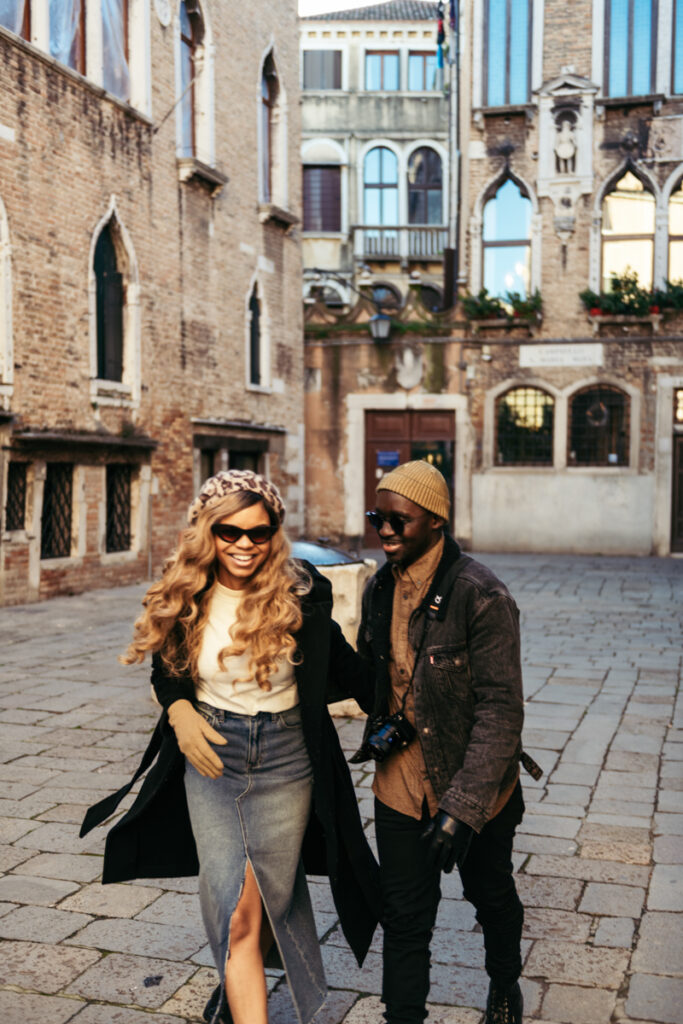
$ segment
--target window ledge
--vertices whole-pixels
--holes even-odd
[[[618,108],[652,105],[655,109],[656,113],[666,100],[666,95],[657,93],[641,95],[616,97],[608,96],[597,97],[595,101],[596,108]]]
[[[105,447],[124,450],[142,450],[149,451],[153,450],[158,446],[158,442],[152,438],[145,435],[120,436],[106,433],[98,433],[27,430],[21,433],[14,433],[11,437],[13,446],[27,447],[34,449],[38,448],[55,447],[61,450],[77,448],[100,448]]]
[[[273,394],[273,388],[268,385],[259,385],[251,383],[246,383],[246,390],[253,393],[258,393],[266,395],[269,395]]]
[[[626,475],[637,475],[637,470],[627,465],[572,465],[566,465],[566,470],[573,474],[583,473],[587,475],[591,474],[602,475],[613,475],[619,473]]]
[[[507,118],[512,116],[525,115],[528,121],[532,120],[536,109],[536,105],[532,103],[525,103],[521,104],[510,104],[498,106],[485,106],[473,109],[473,116],[476,124],[480,124],[484,118],[500,117]]]
[[[527,319],[523,317],[481,318],[468,318],[467,322],[470,330],[473,335],[478,335],[482,329],[496,332],[501,330],[506,332],[511,330],[524,329],[529,335],[533,335],[543,321],[540,315],[532,319]]]
[[[140,558],[141,551],[129,549],[124,551],[109,552],[105,551],[100,553],[101,564],[104,566],[122,564],[128,564],[134,562]]]
[[[77,553],[72,555],[43,558],[40,559],[41,573],[50,569],[60,570],[77,566],[82,566],[83,562],[83,556]]]
[[[272,222],[288,230],[294,225],[299,223],[299,218],[291,212],[273,203],[261,203],[259,206],[259,219],[262,224]]]
[[[600,328],[603,326],[622,327],[625,331],[628,326],[636,325],[651,324],[653,334],[658,333],[663,317],[663,313],[655,313],[641,316],[626,314],[611,314],[589,314],[588,319],[594,335],[600,335]]]
[[[208,165],[194,157],[177,157],[177,164],[179,181],[184,182],[197,179],[208,185],[213,195],[217,195],[228,182],[228,177],[215,168]]]

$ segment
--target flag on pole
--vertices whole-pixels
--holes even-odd
[[[443,44],[445,40],[444,19],[444,4],[440,1],[437,6],[437,67],[442,69],[444,65]]]
[[[449,23],[451,30],[456,31],[457,17],[458,12],[457,9],[457,0],[449,0]]]

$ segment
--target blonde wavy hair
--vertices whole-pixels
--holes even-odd
[[[290,543],[274,511],[259,495],[249,491],[236,491],[200,513],[195,523],[182,532],[178,547],[165,564],[163,576],[149,588],[143,600],[144,611],[135,623],[133,640],[120,660],[126,664],[143,662],[146,652],[159,652],[166,669],[174,676],[189,674],[195,682],[198,676],[197,665],[211,592],[217,580],[215,540],[211,528],[214,524],[251,505],[262,504],[273,526],[278,527],[271,540],[268,558],[245,586],[234,623],[229,634],[231,642],[219,652],[219,662],[224,669],[226,657],[249,652],[249,672],[262,690],[270,690],[269,678],[275,670],[277,661],[284,656],[292,665],[297,662],[294,635],[302,625],[301,597],[310,591],[312,584],[309,574],[291,558]]]

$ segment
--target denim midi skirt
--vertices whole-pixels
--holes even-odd
[[[228,742],[213,747],[225,766],[220,779],[203,777],[186,761],[185,784],[189,813],[199,859],[199,890],[202,915],[223,991],[226,960],[229,954],[230,923],[244,884],[247,862],[251,865],[287,978],[299,1024],[308,1024],[325,1000],[327,990],[317,934],[300,851],[311,808],[312,771],[304,740],[299,707],[282,712],[260,712],[253,716],[232,713],[200,702],[195,707]]]

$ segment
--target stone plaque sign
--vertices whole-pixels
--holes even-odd
[[[566,344],[556,344],[520,345],[519,356],[519,366],[524,367],[554,367],[601,366],[604,362],[603,344],[599,343],[588,343]]]

